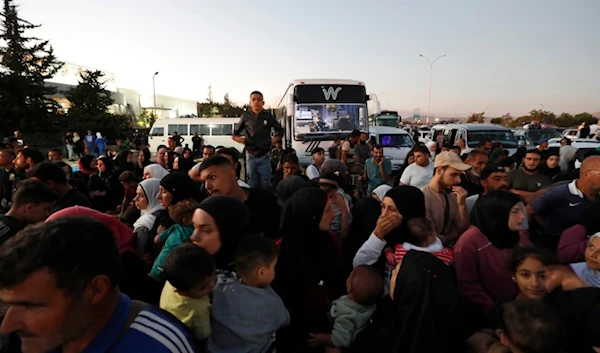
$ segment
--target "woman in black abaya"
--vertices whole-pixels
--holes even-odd
[[[390,296],[383,299],[378,306],[369,326],[359,334],[349,351],[359,353],[423,353],[462,352],[465,340],[461,331],[460,317],[457,310],[459,297],[452,269],[432,254],[420,251],[410,250],[393,272],[390,287]]]

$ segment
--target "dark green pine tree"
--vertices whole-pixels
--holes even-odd
[[[105,87],[104,72],[97,70],[92,71],[86,70],[81,72],[78,86],[70,90],[66,97],[71,104],[68,113],[66,126],[75,131],[84,131],[91,130],[94,132],[101,131],[105,136],[114,137],[123,134],[123,130],[129,127],[129,120],[126,116],[114,115],[109,112],[109,108],[114,102],[110,92]]]
[[[4,0],[4,7],[0,15],[0,133],[4,136],[11,134],[12,130],[17,129],[28,131],[47,131],[54,121],[59,107],[56,102],[46,97],[55,93],[55,89],[45,86],[45,80],[52,78],[63,65],[55,56],[49,41],[27,36],[25,32],[40,27],[18,17],[17,7],[12,0]]]

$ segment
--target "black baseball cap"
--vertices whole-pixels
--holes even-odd
[[[482,171],[480,174],[480,180],[487,179],[491,174],[499,172],[506,173],[506,171],[504,167],[494,164],[488,164]]]
[[[318,148],[313,149],[311,153],[311,155],[313,155],[317,153],[321,153],[320,152],[324,153],[326,151],[322,148],[320,147],[316,147]]]

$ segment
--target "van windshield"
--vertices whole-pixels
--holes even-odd
[[[510,130],[483,130],[479,131],[467,131],[468,148],[476,148],[480,141],[485,140],[489,140],[492,142],[500,142],[504,148],[517,148],[518,144],[513,134]]]
[[[384,147],[405,147],[412,148],[414,144],[412,138],[407,134],[382,134],[379,136],[380,144]]]

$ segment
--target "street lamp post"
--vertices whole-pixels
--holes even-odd
[[[159,74],[158,70],[153,76],[153,110],[154,118],[156,118],[157,117],[156,112],[156,98],[155,81],[155,76]]]
[[[432,62],[430,59],[425,56],[421,54],[419,54],[419,56],[427,60],[430,65],[429,89],[428,107],[427,112],[427,121],[426,119],[427,124],[429,124],[430,110],[431,97],[432,85],[432,74],[433,66],[437,60],[446,56],[445,54],[438,57]]]
[[[394,94],[394,91],[386,92],[382,91],[381,93],[385,95],[386,97],[386,106],[389,110],[390,109],[389,106],[389,97],[393,92]]]
[[[544,105],[542,104],[541,104],[540,105],[543,113],[544,109]]]

